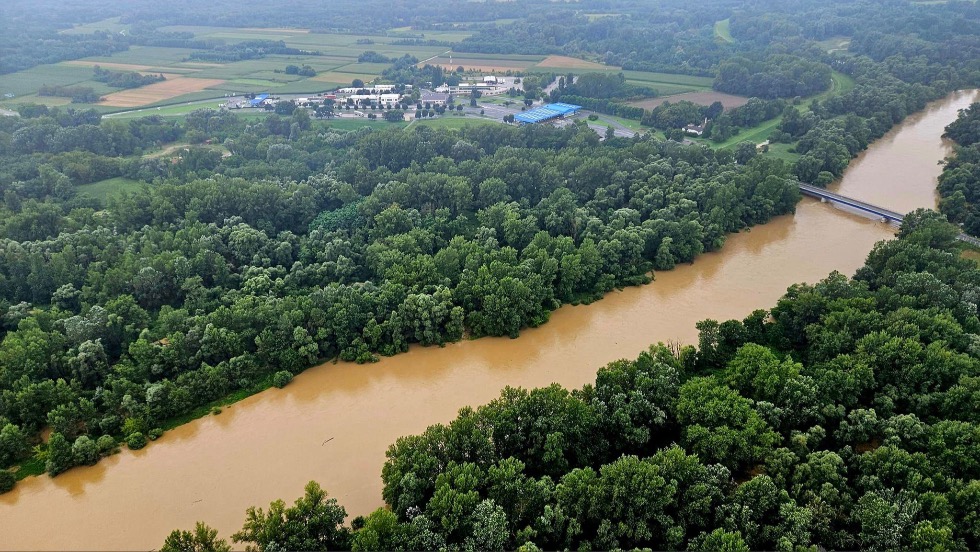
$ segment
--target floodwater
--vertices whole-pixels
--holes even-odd
[[[906,213],[920,207],[936,208],[939,197],[935,188],[941,169],[936,163],[952,153],[953,141],[941,138],[945,126],[956,119],[958,110],[967,108],[973,102],[980,100],[980,90],[957,91],[944,99],[930,103],[924,110],[909,116],[902,124],[892,129],[851,162],[839,181],[827,187],[830,191],[900,213]]]
[[[55,478],[41,476],[20,482],[14,491],[0,496],[0,550],[125,550],[158,548],[171,529],[190,529],[198,519],[216,527],[223,538],[242,527],[246,508],[282,498],[291,504],[308,480],[317,480],[354,515],[365,514],[382,505],[380,473],[387,447],[401,435],[419,433],[431,424],[450,421],[460,407],[488,403],[505,385],[535,387],[557,382],[571,388],[593,381],[597,368],[619,358],[631,358],[656,341],[695,343],[697,320],[742,318],[755,309],[771,307],[791,283],[818,281],[835,269],[849,275],[862,263],[875,242],[892,237],[892,228],[805,198],[794,214],[730,237],[722,251],[704,255],[691,264],[657,274],[655,283],[612,293],[590,306],[563,306],[540,328],[525,330],[519,339],[488,338],[437,347],[421,348],[369,365],[329,363],[305,371],[283,390],[271,389],[228,407],[220,415],[203,418],[174,429],[142,451],[124,451],[91,467],[76,468]],[[945,150],[939,139],[942,127],[955,118],[955,109],[966,102],[960,93],[929,107],[861,156],[860,164],[887,168],[887,174],[916,180],[923,198],[930,198]],[[840,188],[848,195],[891,185],[893,177],[849,169]],[[931,149],[920,155],[915,147],[901,145],[911,138],[924,141]]]

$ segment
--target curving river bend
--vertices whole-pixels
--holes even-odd
[[[893,236],[892,228],[805,198],[793,214],[729,238],[722,251],[704,255],[691,264],[657,274],[654,284],[612,293],[590,306],[562,306],[543,327],[523,331],[520,339],[488,338],[448,345],[444,348],[419,348],[372,365],[324,364],[301,373],[286,388],[265,391],[226,408],[222,414],[199,419],[171,431],[143,451],[124,451],[91,467],[76,468],[53,479],[43,476],[23,481],[11,492],[0,496],[0,550],[125,550],[158,548],[171,529],[191,529],[195,521],[206,521],[227,538],[243,524],[245,508],[282,498],[291,504],[311,478],[318,481],[354,515],[365,514],[382,505],[380,472],[388,445],[401,435],[421,432],[430,424],[451,420],[460,407],[489,402],[505,385],[535,387],[557,382],[571,388],[593,381],[596,369],[614,359],[634,356],[655,341],[696,342],[698,320],[741,318],[755,309],[771,307],[791,283],[816,281],[835,269],[849,275],[861,265],[874,243]],[[933,103],[882,138],[852,162],[834,191],[898,211],[934,206],[938,163],[952,147],[940,138],[944,126],[980,95],[980,91],[964,91]]]

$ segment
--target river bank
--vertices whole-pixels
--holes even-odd
[[[488,402],[506,385],[532,387],[556,383],[573,388],[593,380],[596,369],[615,359],[634,356],[655,341],[697,342],[696,322],[705,318],[742,318],[756,308],[769,308],[793,282],[815,282],[835,269],[849,275],[860,265],[875,242],[892,236],[893,228],[836,210],[832,206],[805,199],[794,214],[730,237],[722,251],[705,254],[693,263],[659,274],[653,284],[612,293],[590,306],[563,306],[541,327],[524,331],[520,339],[489,338],[452,344],[443,348],[418,348],[372,365],[326,364],[305,371],[283,390],[270,389],[228,407],[221,415],[204,417],[169,431],[156,444],[141,451],[125,451],[94,466],[74,469],[56,478],[39,477],[22,481],[13,492],[0,496],[0,526],[4,527],[3,549],[125,549],[158,547],[170,530],[205,519],[225,536],[240,528],[245,509],[281,497],[300,496],[304,482],[316,479],[354,515],[365,514],[382,504],[380,472],[387,446],[399,436],[422,431],[427,425],[450,420],[460,407]],[[932,176],[915,176],[918,206],[935,206],[936,163],[949,151],[939,138],[942,127],[956,117],[954,106],[970,101],[960,92],[927,107],[922,116],[909,119],[858,158],[893,167],[895,175],[910,174],[911,167],[928,167]],[[877,171],[855,171],[856,160],[843,176],[838,193],[858,195],[847,187],[888,189],[890,178],[879,178]],[[929,137],[934,147],[910,157],[903,137]],[[57,519],[61,531],[41,533],[36,530],[40,519]]]

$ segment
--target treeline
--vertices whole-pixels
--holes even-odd
[[[775,142],[796,142],[795,151],[803,155],[795,164],[794,172],[802,181],[825,185],[841,174],[852,158],[908,115],[924,108],[928,102],[942,97],[952,91],[949,81],[937,81],[930,86],[905,82],[882,70],[881,66],[866,58],[854,58],[840,66],[841,71],[852,76],[856,82],[852,90],[829,96],[825,101],[812,100],[807,113],[791,107],[785,111],[777,131],[769,138]]]
[[[555,101],[560,101],[581,106],[588,110],[635,120],[641,120],[644,115],[644,108],[632,106],[612,100],[583,97],[569,94],[562,94],[557,96],[552,96]]]
[[[290,75],[297,75],[301,76],[310,77],[316,76],[316,72],[314,68],[308,65],[299,66],[292,64],[285,66],[284,73]]]
[[[73,103],[98,103],[101,99],[101,95],[95,92],[94,88],[83,86],[59,86],[41,85],[37,91],[38,96],[43,96],[66,97],[71,98]]]
[[[539,12],[528,14],[507,25],[489,26],[454,46],[454,50],[462,52],[533,54],[558,54],[588,58],[599,56],[604,63],[630,70],[663,71],[714,77],[716,65],[728,55],[728,48],[718,43],[710,32],[698,32],[701,28],[710,29],[713,22],[728,16],[730,7],[720,4],[698,4],[667,2],[653,10],[643,3],[618,4],[615,11],[622,12],[622,17],[589,18],[586,14],[557,9],[554,5],[543,6]]]
[[[276,371],[296,373],[326,358],[365,362],[407,350],[409,343],[442,344],[468,335],[518,335],[522,328],[542,324],[561,303],[593,300],[616,287],[647,282],[651,270],[665,270],[721,246],[727,234],[793,210],[799,193],[782,162],[760,159],[746,165],[733,165],[730,153],[649,140],[600,140],[583,124],[564,129],[488,127],[451,132],[430,130],[338,133],[308,119],[306,131],[296,121],[270,116],[263,125],[239,125],[233,114],[192,113],[184,130],[223,141],[230,158],[204,148],[184,150],[177,165],[165,158],[138,161],[170,167],[199,163],[132,194],[102,202],[75,196],[70,180],[49,160],[30,183],[6,181],[0,213],[0,419],[19,435],[6,459],[19,462],[42,428],[51,427],[57,436],[28,456],[58,472],[93,455],[64,453],[76,445],[89,452],[102,436],[138,442],[170,419],[238,390],[268,385]],[[272,168],[299,156],[334,168],[301,181],[235,178],[251,166]],[[150,120],[128,132],[161,131],[163,122]],[[103,127],[82,124],[60,130],[92,132]]]
[[[785,111],[788,105],[784,99],[768,100],[752,97],[745,105],[725,110],[722,103],[717,101],[705,106],[684,100],[676,102],[665,101],[655,108],[644,113],[641,120],[641,124],[661,130],[671,138],[680,140],[683,136],[681,129],[688,124],[701,125],[707,120],[702,136],[716,142],[722,142],[737,134],[743,128],[749,128],[776,117]]]
[[[132,71],[115,71],[101,68],[97,64],[94,68],[94,73],[93,80],[104,83],[112,87],[125,89],[136,88],[167,80],[163,74],[153,75],[151,74],[145,75]]]
[[[389,58],[374,51],[365,51],[358,56],[358,63],[393,63],[396,59]]]
[[[263,58],[267,55],[319,55],[319,52],[287,47],[284,41],[260,40],[248,40],[233,44],[219,44],[208,50],[201,50],[193,51],[188,55],[189,60],[219,62],[223,63]]]
[[[980,417],[976,402],[980,377],[976,335],[980,328],[974,301],[980,282],[976,262],[960,258],[955,229],[934,213],[920,210],[907,217],[897,240],[878,243],[852,280],[836,272],[815,285],[794,284],[772,309],[755,311],[743,320],[701,321],[698,347],[653,346],[633,360],[618,360],[599,370],[594,383],[572,391],[556,386],[533,390],[505,388],[498,399],[478,408],[463,408],[453,422],[431,426],[423,434],[399,438],[389,449],[382,473],[385,506],[344,526],[345,510],[312,481],[293,507],[276,501],[268,511],[249,509],[245,525],[232,539],[265,550],[288,548],[373,550],[656,549],[793,550],[820,547],[832,550],[964,550],[980,548]],[[205,543],[227,547],[214,531],[200,523],[194,532],[174,531],[162,549],[183,550]],[[287,519],[318,519],[312,526],[284,523]]]
[[[600,99],[624,99],[638,97],[654,97],[658,95],[657,91],[653,88],[628,84],[623,73],[585,73],[577,77],[569,74],[560,81],[557,89],[557,93]]]
[[[786,98],[810,96],[827,90],[831,84],[831,69],[826,64],[790,55],[781,54],[769,56],[763,59],[751,59],[743,57],[735,57],[727,59],[718,66],[718,71],[714,84],[714,89],[728,93],[763,98]]]
[[[966,110],[961,110],[957,119],[946,128],[944,135],[957,143],[953,155],[945,160],[938,187],[941,198],[939,208],[951,221],[962,225],[964,231],[975,236],[980,236],[980,103],[973,103]]]

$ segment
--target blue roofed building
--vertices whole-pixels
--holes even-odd
[[[521,124],[532,124],[544,122],[562,118],[566,116],[575,114],[582,106],[564,103],[552,103],[529,110],[515,115],[514,120]]]
[[[262,105],[264,101],[268,99],[270,95],[268,94],[260,94],[253,99],[249,101],[250,107],[258,107]]]

